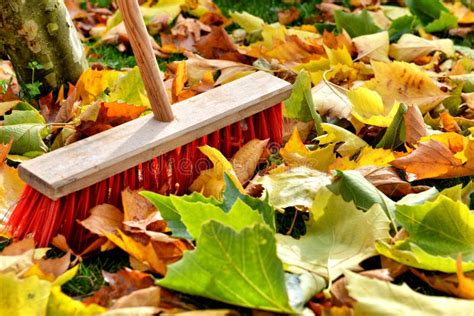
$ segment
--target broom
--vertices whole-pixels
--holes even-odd
[[[77,223],[88,217],[90,209],[99,204],[107,203],[117,206],[121,206],[121,191],[128,187],[133,190],[141,188],[162,193],[184,194],[189,186],[203,168],[209,167],[209,163],[197,148],[206,144],[219,149],[228,159],[245,143],[253,138],[270,139],[272,143],[282,144],[282,101],[290,95],[291,85],[285,81],[263,72],[255,73],[173,105],[172,111],[137,0],[119,0],[118,2],[154,115],[147,115],[23,163],[19,167],[19,175],[28,184],[5,225],[7,231],[15,238],[33,237],[39,246],[46,246],[58,234],[63,234],[74,249],[83,249],[93,236]]]

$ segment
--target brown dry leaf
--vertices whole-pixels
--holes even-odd
[[[410,269],[410,271],[433,288],[451,295],[466,299],[474,299],[474,272],[469,272],[465,274],[462,271],[462,261],[461,257],[458,257],[457,264],[457,274],[428,274],[420,270],[414,269]]]
[[[90,231],[100,236],[105,236],[108,234],[113,234],[122,227],[122,223],[124,218],[124,214],[120,210],[114,206],[109,204],[103,204],[96,206],[90,210],[90,216],[84,220],[79,223]]]
[[[157,273],[161,275],[165,275],[167,270],[167,265],[177,261],[182,257],[184,251],[193,248],[190,244],[185,241],[171,237],[162,233],[155,233],[154,237],[151,238],[145,234],[137,234],[127,235],[120,230],[117,230],[118,234],[110,233],[106,233],[105,236],[116,245],[142,263],[147,266],[147,270]]]
[[[125,296],[120,297],[111,307],[112,310],[116,309],[120,309],[134,307],[159,307],[160,301],[160,288],[155,286],[151,286],[143,289],[139,289]]]
[[[242,315],[238,312],[233,310],[217,309],[213,309],[211,310],[199,310],[183,312],[179,313],[179,315],[186,316],[237,316]],[[274,315],[274,313],[262,311],[254,310],[252,312],[252,316],[269,316]],[[167,313],[161,315],[166,316],[172,315],[170,314],[165,314]]]
[[[408,194],[421,192],[430,188],[427,186],[417,186],[413,187],[410,183],[400,178],[400,175],[394,167],[385,167],[368,166],[357,169],[361,174],[379,190],[385,194],[390,197],[402,197]]]
[[[461,160],[455,157],[453,152],[444,144],[436,140],[430,139],[429,141],[419,143],[417,148],[406,156],[398,158],[391,162],[392,165],[409,173],[416,175],[416,179],[439,178],[448,178],[471,175],[474,174],[474,160],[469,160],[463,164]],[[468,145],[466,149],[468,155],[471,150],[472,145]]]
[[[48,280],[48,281],[52,282],[67,271],[71,262],[71,253],[69,252],[63,256],[59,258],[51,259],[44,259],[34,260],[35,264],[23,275],[26,277],[34,275],[39,277],[44,280]]]
[[[397,62],[387,63],[372,61],[375,78],[366,83],[366,87],[376,91],[381,95],[386,106],[392,106],[396,101],[410,105],[414,105],[419,107],[423,114],[432,109],[449,96],[438,88],[438,87],[429,76],[415,65],[403,62]]]
[[[238,179],[243,186],[248,181],[254,174],[260,159],[265,150],[268,143],[269,139],[265,140],[253,139],[240,148],[236,154],[232,157],[231,163]]]
[[[138,229],[138,232],[145,232],[148,230],[164,232],[166,228],[166,223],[161,216],[154,205],[146,198],[139,194],[140,190],[131,190],[128,188],[122,191],[122,201],[124,212],[124,219],[123,223],[126,227],[127,230]]]
[[[240,53],[232,40],[226,31],[223,27],[212,27],[211,32],[207,35],[201,38],[194,46],[201,56],[208,59],[220,59],[233,61],[243,63],[250,64],[250,59],[246,56]]]
[[[0,254],[3,256],[15,256],[20,255],[26,252],[35,248],[35,242],[33,238],[27,238],[20,241],[14,242],[3,249],[3,250]]]
[[[115,273],[102,272],[105,281],[109,284],[103,287],[96,292],[95,292],[93,296],[86,299],[83,303],[90,304],[94,303],[106,307],[110,306],[111,301],[125,296],[137,290],[148,288],[154,286],[154,280],[150,275],[142,272],[126,268]]]
[[[415,106],[409,106],[406,113],[404,114],[405,134],[406,143],[411,146],[417,143],[423,137],[428,135],[428,133],[424,121],[423,117],[419,108]]]
[[[279,23],[283,25],[287,25],[292,23],[297,20],[300,16],[300,12],[297,8],[293,7],[289,8],[291,9],[279,11],[277,14]]]
[[[190,18],[184,18],[181,14],[177,19],[175,25],[171,30],[171,34],[161,33],[161,40],[162,46],[161,50],[167,53],[175,53],[185,51],[195,51],[194,44],[202,39],[202,32],[210,33],[212,28],[198,20]]]
[[[297,129],[299,134],[302,139],[307,139],[308,136],[311,131],[314,127],[314,122],[310,121],[308,122],[304,122],[292,119],[287,118],[283,118],[283,140],[285,144],[289,139],[295,128]]]
[[[350,296],[347,290],[346,285],[346,280],[344,276],[332,284],[330,291],[332,295],[332,303],[337,306],[347,306],[352,307],[356,301],[352,298]],[[392,282],[393,280],[388,269],[378,269],[376,270],[371,270],[360,272],[360,274],[373,279],[376,279],[388,282]]]

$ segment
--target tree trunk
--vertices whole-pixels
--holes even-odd
[[[19,81],[23,84],[38,80],[42,82],[41,90],[46,91],[56,88],[67,82],[75,83],[87,66],[85,55],[80,39],[66,8],[63,0],[0,0],[0,51],[6,54],[13,64]],[[31,61],[42,65],[33,71],[29,65]]]

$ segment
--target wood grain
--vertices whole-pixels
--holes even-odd
[[[155,118],[160,121],[167,122],[172,121],[174,118],[160,71],[157,63],[148,32],[144,23],[137,0],[118,0],[119,8],[122,14],[127,33],[129,37],[133,52],[137,62],[148,98]]]
[[[171,122],[157,122],[151,115],[142,117],[21,164],[19,168],[20,177],[35,189],[53,199],[58,198],[91,185],[176,148],[268,108],[286,99],[291,92],[291,85],[285,81],[263,72],[258,72],[250,75],[173,105],[175,120]]]

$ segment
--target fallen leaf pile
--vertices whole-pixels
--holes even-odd
[[[358,0],[340,1],[273,1],[274,7],[258,16],[247,11],[255,10],[253,1],[169,0],[139,1],[171,103],[179,102],[257,71],[265,71],[293,83],[292,95],[284,102],[284,144],[279,148],[268,148],[269,140],[250,139],[229,161],[216,149],[205,145],[199,148],[212,165],[194,180],[187,195],[179,196],[127,189],[121,193],[122,208],[102,203],[90,210],[91,215],[80,223],[98,238],[81,254],[71,252],[64,237],[56,237],[53,250],[35,248],[32,238],[18,241],[2,237],[6,246],[0,254],[0,310],[2,314],[64,315],[173,314],[234,315],[264,312],[312,315],[465,315],[474,310],[474,216],[473,209],[474,141],[474,12],[470,1],[411,0],[399,1]],[[66,1],[66,6],[86,45],[91,66],[76,82],[38,98],[26,98],[8,61],[0,62],[0,143],[0,208],[4,217],[15,203],[24,185],[18,177],[17,164],[150,113],[150,106],[120,13],[109,1]],[[86,262],[117,252],[126,262],[113,271],[98,271],[104,285],[85,292],[70,290],[87,275]]]

